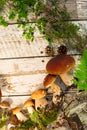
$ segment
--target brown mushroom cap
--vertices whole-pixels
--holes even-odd
[[[43,86],[47,88],[51,86],[52,83],[56,80],[56,76],[54,75],[49,74],[44,78],[43,85]]]
[[[20,113],[21,108],[20,107],[16,107],[12,109],[12,112],[14,115],[18,113],[19,111]]]
[[[74,67],[75,63],[75,62],[74,58],[69,55],[57,55],[57,56],[53,58],[49,61],[48,62],[46,66],[46,69],[49,74],[53,74],[57,75],[67,72]]]
[[[3,108],[9,108],[10,106],[9,102],[5,101],[3,101],[0,103],[0,107]]]
[[[34,106],[34,102],[31,100],[27,100],[24,104],[24,108],[26,108],[30,106]]]
[[[42,89],[40,89],[35,91],[31,94],[31,98],[34,99],[39,99],[46,96],[47,93],[46,90]]]

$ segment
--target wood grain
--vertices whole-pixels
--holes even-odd
[[[10,109],[11,109],[17,106],[23,107],[24,102],[30,98],[30,96],[16,96],[10,97],[6,96],[8,97],[4,97],[3,96],[2,101],[6,101],[10,103]]]
[[[77,3],[77,11],[78,19],[86,19],[87,21],[87,0],[78,0],[76,1]]]
[[[37,74],[31,75],[33,74],[29,75],[14,76],[9,77],[9,76],[2,78],[0,80],[4,80],[3,79],[5,80],[3,84],[2,82],[2,88],[1,86],[2,94],[3,96],[14,95],[25,95],[30,94],[34,91],[39,88],[43,88],[43,82],[44,78],[46,75],[46,73],[42,74]]]
[[[1,26],[0,27],[0,58],[19,57],[37,56],[42,56],[46,55],[44,49],[45,51],[45,48],[48,44],[48,42],[40,35],[38,31],[36,32],[35,33],[35,38],[33,42],[29,41],[28,41],[23,37],[22,36],[22,30],[17,28],[17,25],[10,25],[6,28],[5,28]]]
[[[36,89],[43,86],[42,84],[43,82],[44,77],[46,74],[46,68],[45,68],[48,61],[51,57],[47,58],[49,57],[43,57],[45,58],[41,57],[43,58],[35,58],[19,59],[2,60],[0,60],[1,64],[0,65],[0,82],[1,80],[0,84],[2,91],[2,95],[14,95],[18,94],[22,95],[25,94],[29,94],[31,93]],[[44,62],[41,61],[44,60]]]
[[[4,60],[0,60],[0,74],[4,76],[7,75],[7,76],[18,75],[22,75],[27,74],[25,75],[33,74],[44,73],[45,71],[45,67],[48,61],[51,57],[44,57],[40,58],[32,58],[20,59],[16,59]],[[44,60],[44,62],[41,61]]]

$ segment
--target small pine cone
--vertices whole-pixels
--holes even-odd
[[[53,56],[54,54],[53,47],[49,46],[48,45],[45,49],[45,53],[49,56]]]
[[[63,54],[67,54],[67,50],[66,46],[62,45],[60,47],[59,46],[57,51],[60,55]]]

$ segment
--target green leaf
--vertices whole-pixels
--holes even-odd
[[[87,91],[87,50],[84,50],[81,60],[81,61],[76,70],[74,73],[74,75],[78,80],[75,79],[73,80],[74,84],[78,85],[76,86],[78,87],[82,90],[83,90]]]
[[[9,15],[9,19],[12,20],[14,19],[16,15],[15,12],[11,11]]]
[[[6,0],[0,0],[0,10],[2,10],[6,2]]]
[[[2,16],[0,16],[0,25],[4,25],[2,26],[7,27],[8,25],[8,24]]]

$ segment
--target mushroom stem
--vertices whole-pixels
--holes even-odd
[[[60,86],[56,83],[52,83],[51,88],[53,92],[54,93],[58,93],[56,94],[60,95],[62,91],[61,90]]]
[[[28,106],[30,107],[27,107],[28,112],[31,114],[34,112],[34,108],[32,106]]]
[[[9,123],[6,128],[8,129],[6,130],[10,130],[10,129],[15,127],[15,125],[14,125],[10,123]]]
[[[63,81],[59,75],[58,74],[54,83],[57,84],[58,84],[58,85],[61,89],[63,92],[64,93],[66,93],[67,87],[67,86]]]
[[[21,112],[17,112],[19,113],[16,113],[16,115],[18,119],[18,120],[22,121],[26,121],[27,120],[27,116],[26,118]]]

